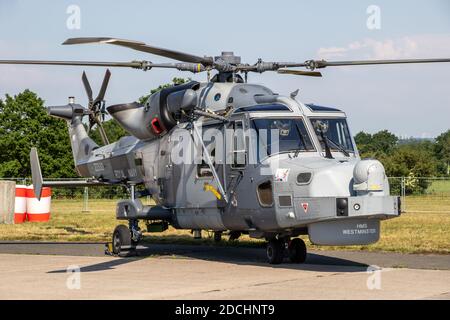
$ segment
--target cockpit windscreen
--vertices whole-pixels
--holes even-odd
[[[314,150],[314,147],[304,123],[302,119],[298,118],[299,119],[277,118],[275,119],[267,118],[261,119],[252,119],[252,128],[255,130],[263,148],[267,151],[267,155],[284,152],[295,151],[309,151]],[[278,133],[278,141],[272,141],[272,136],[271,131],[274,130]],[[261,134],[264,130],[265,134]],[[265,150],[262,154],[266,154]]]
[[[347,123],[345,118],[312,118],[311,121],[315,131],[321,143],[323,148],[325,147],[324,142],[322,138],[322,132],[327,141],[329,146],[332,151],[338,151],[343,150],[347,152],[354,152],[354,148],[348,127]]]

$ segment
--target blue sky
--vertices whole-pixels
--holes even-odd
[[[199,55],[216,55],[223,51],[233,51],[246,62],[253,63],[260,57],[269,61],[302,61],[313,58],[325,58],[331,60],[393,58],[431,58],[450,57],[450,1],[442,0],[420,1],[235,1],[119,1],[14,1],[0,0],[0,59],[31,59],[128,61],[140,58],[163,63],[170,60],[114,46],[100,45],[60,46],[66,38],[84,36],[108,36],[138,40]],[[328,68],[323,71],[323,79],[299,77],[270,73],[249,75],[249,81],[264,84],[282,95],[300,88],[299,100],[323,105],[336,106],[347,112],[353,133],[362,130],[370,132],[387,129],[401,136],[432,137],[450,128],[450,63],[437,65],[416,65]],[[6,93],[15,94],[27,88],[37,92],[49,105],[65,103],[70,95],[77,96],[77,101],[84,104],[87,100],[80,80],[83,67],[15,66],[0,66],[0,97]],[[106,97],[108,104],[133,101],[159,84],[170,81],[174,76],[191,76],[190,74],[164,70],[143,71],[112,69],[112,77]],[[81,29],[73,30],[66,28],[67,7],[72,4],[79,6],[81,13]],[[378,31],[368,29],[366,23],[369,16],[366,11],[371,4],[380,7],[381,27]],[[104,68],[85,68],[94,88],[99,86]],[[205,80],[205,75],[195,75],[194,79]]]

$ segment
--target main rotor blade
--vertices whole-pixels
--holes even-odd
[[[86,37],[82,38],[70,38],[63,42],[63,45],[81,44],[96,43],[103,43],[121,46],[144,52],[153,54],[185,62],[200,63],[206,66],[212,65],[214,61],[212,57],[202,57],[190,54],[169,49],[162,48],[149,45],[139,41],[137,41],[105,37]]]
[[[399,64],[422,63],[435,63],[450,62],[450,58],[444,58],[440,59],[406,59],[384,60],[373,60],[337,61],[315,60],[308,60],[304,62],[267,62],[260,60],[255,65],[247,65],[243,64],[236,67],[236,71],[248,72],[250,71],[257,72],[276,71],[282,68],[304,67],[312,71],[316,69],[324,68],[330,66],[344,66],[367,65]]]
[[[95,103],[99,102],[104,100],[104,98],[109,81],[111,74],[110,70],[108,69],[107,69],[103,80],[101,88],[97,97],[94,102]]]
[[[403,59],[381,60],[372,60],[338,61],[313,60],[310,60],[305,62],[306,67],[310,69],[320,68],[324,68],[330,66],[345,66],[368,65],[377,65],[392,64],[429,63],[437,63],[450,62],[450,58],[438,58],[436,59]]]
[[[127,67],[147,71],[153,68],[163,68],[176,69],[182,71],[187,71],[195,73],[206,71],[206,69],[203,64],[195,63],[153,63],[149,61],[141,60],[142,61],[120,62],[110,62],[88,61],[68,61],[46,60],[0,60],[0,64],[35,65],[55,65],[78,66],[87,66],[110,67]]]
[[[90,104],[93,100],[92,94],[92,90],[89,82],[85,72],[83,71],[82,77],[82,81],[88,98]]]
[[[320,72],[314,71],[303,71],[299,70],[283,69],[279,69],[276,71],[280,74],[287,74],[296,75],[307,76],[318,77],[322,77],[322,75]]]
[[[89,61],[67,61],[45,60],[0,60],[0,64],[14,64],[37,65],[56,65],[79,66],[88,66],[111,67],[121,67],[142,68],[142,61],[122,62],[111,62]]]

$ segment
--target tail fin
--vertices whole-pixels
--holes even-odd
[[[33,147],[30,152],[30,160],[33,186],[35,195],[38,200],[40,200],[42,192],[43,182],[42,174],[38,156],[37,149]]]

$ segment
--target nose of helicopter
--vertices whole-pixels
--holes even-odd
[[[400,205],[398,197],[389,196],[389,187],[383,166],[379,161],[373,160],[347,159],[328,159],[320,158],[302,159],[293,158],[278,162],[279,166],[274,175],[274,184],[273,191],[277,221],[281,227],[298,227],[331,221],[325,228],[331,228],[338,233],[334,222],[347,223],[352,223],[358,220],[372,218],[377,220],[400,215]],[[375,238],[370,237],[364,240],[358,239],[359,243],[373,242]],[[316,237],[316,242],[327,242]]]
[[[378,160],[364,160],[354,159],[344,160],[319,158],[301,159],[293,158],[285,161],[281,161],[274,178],[274,183],[284,187],[278,189],[284,191],[291,189],[294,197],[345,197],[373,193],[370,195],[384,195],[389,189],[383,165]],[[283,178],[283,174],[288,175]]]
[[[321,157],[319,158],[301,159],[297,158],[281,160],[274,176],[274,184],[281,188],[274,188],[284,192],[291,191],[294,197],[336,197],[351,196],[353,193],[353,172],[355,167],[358,162],[357,160],[340,161],[335,159],[325,159]],[[288,175],[283,178],[283,173]]]

